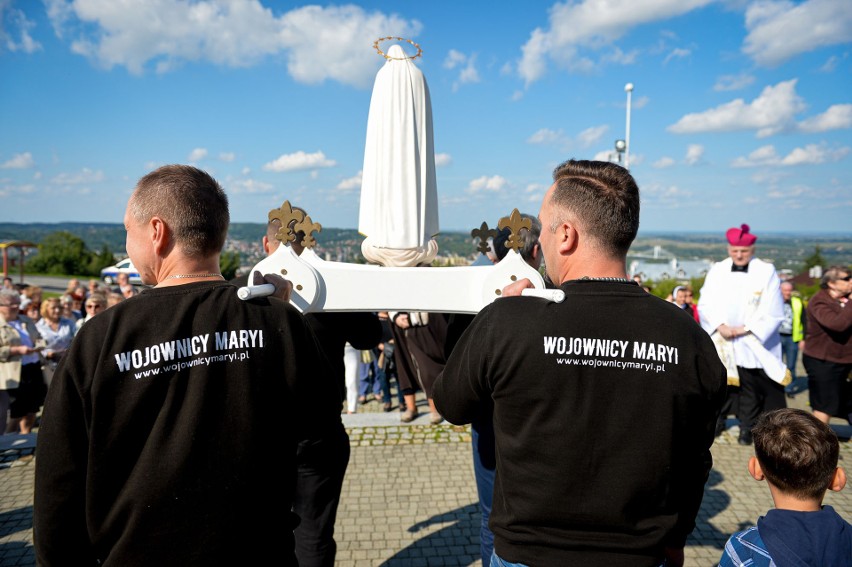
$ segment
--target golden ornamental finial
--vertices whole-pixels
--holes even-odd
[[[269,221],[276,219],[280,221],[281,225],[276,233],[275,238],[283,243],[295,243],[299,232],[305,234],[300,244],[306,248],[310,248],[316,245],[316,240],[312,234],[321,232],[321,225],[312,221],[309,215],[302,209],[298,207],[292,207],[289,201],[285,201],[280,208],[269,211],[268,216]]]
[[[488,238],[493,238],[497,236],[497,231],[493,229],[489,229],[487,223],[483,222],[480,227],[481,228],[471,230],[471,238],[478,238],[480,242],[476,249],[482,254],[486,254],[489,248],[487,242]]]
[[[289,201],[285,200],[281,207],[277,209],[272,209],[268,214],[268,222],[276,219],[280,221],[281,225],[275,236],[276,239],[285,244],[294,242],[296,238],[295,233],[290,224],[302,221],[305,216],[304,212],[299,209],[294,211]]]
[[[519,235],[521,229],[531,230],[531,220],[523,218],[519,211],[516,207],[509,217],[505,217],[501,218],[497,226],[501,230],[508,227],[511,232],[506,244],[507,248],[512,248],[517,252],[524,245]]]
[[[306,214],[303,220],[295,223],[294,228],[296,232],[301,231],[305,235],[302,241],[302,245],[306,248],[311,248],[316,245],[316,241],[313,235],[314,232],[318,233],[321,232],[322,226],[318,223],[313,222],[310,216]]]

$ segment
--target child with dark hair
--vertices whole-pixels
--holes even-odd
[[[827,490],[840,491],[846,484],[846,473],[838,466],[839,442],[833,431],[809,412],[788,408],[769,412],[760,417],[753,431],[755,455],[749,459],[748,471],[755,480],[767,482],[776,508],[759,519],[756,526],[735,534],[728,539],[720,563],[720,567],[755,565],[779,566],[849,567],[852,563],[852,526],[836,513],[832,506],[823,506],[822,501]]]

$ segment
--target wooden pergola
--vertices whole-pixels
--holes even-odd
[[[24,278],[24,261],[26,253],[26,248],[37,248],[38,245],[29,241],[19,240],[0,241],[0,249],[2,249],[3,263],[3,272],[4,278],[8,276],[9,261],[8,260],[8,252],[9,248],[18,248],[20,257],[19,268],[20,278],[19,282],[23,284]]]

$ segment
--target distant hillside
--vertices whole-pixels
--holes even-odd
[[[805,258],[813,254],[817,245],[827,264],[841,264],[852,265],[852,234],[827,234],[774,233],[759,235],[757,256],[774,261],[778,268],[799,269]],[[99,250],[104,243],[118,256],[124,255],[125,231],[120,223],[0,223],[0,240],[27,240],[38,243],[47,235],[55,231],[66,230],[82,238],[90,250]],[[631,250],[632,254],[650,252],[656,246],[681,259],[699,258],[722,259],[727,254],[723,233],[660,233],[640,233]],[[356,261],[360,256],[360,245],[364,238],[355,229],[323,228],[317,239],[318,243],[317,252],[334,251],[336,256]],[[228,248],[238,250],[246,261],[253,262],[259,250],[259,243],[265,231],[265,225],[260,223],[233,223],[230,228]],[[437,236],[440,253],[444,255],[470,256],[475,254],[475,247],[468,232],[443,232]]]

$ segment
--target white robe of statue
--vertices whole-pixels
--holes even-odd
[[[432,238],[439,230],[431,104],[428,87],[423,74],[398,44],[388,50],[389,59],[377,74],[372,95],[368,119],[360,203],[359,232],[367,237],[362,246],[362,252],[369,261],[388,266],[412,266],[432,261],[437,252],[437,244]]]

